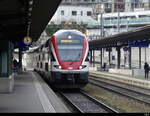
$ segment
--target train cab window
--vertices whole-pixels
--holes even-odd
[[[49,61],[49,57],[51,56],[47,55],[47,61]]]
[[[51,61],[56,61],[52,52],[50,53],[51,55]]]
[[[85,61],[89,61],[89,57],[87,56],[85,60]]]
[[[82,56],[82,52],[83,48],[84,38],[83,36],[79,36],[78,38],[78,40],[74,34],[74,36],[70,36],[66,37],[65,35],[60,36],[62,37],[57,38],[57,47],[59,58],[61,61],[80,61],[80,60]],[[71,39],[66,39],[70,37],[71,37]]]
[[[85,61],[89,61],[89,51],[88,54],[85,60]]]
[[[45,70],[48,71],[48,63],[45,63]]]

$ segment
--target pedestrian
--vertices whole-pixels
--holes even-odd
[[[106,71],[106,63],[104,63],[103,66],[104,71]]]
[[[14,72],[17,72],[18,67],[18,63],[16,59],[14,59],[13,62],[13,68]]]
[[[149,70],[149,66],[147,62],[145,62],[144,66],[145,74],[145,78],[149,79],[148,78]]]

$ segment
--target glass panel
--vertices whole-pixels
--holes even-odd
[[[74,33],[76,32],[72,33],[65,32],[62,34],[56,35],[58,36],[57,39],[57,45],[58,55],[61,61],[80,61],[82,56],[83,46],[84,40],[84,36],[83,36],[79,34]]]
[[[58,51],[59,57],[61,61],[80,61],[82,55],[82,51],[83,47],[82,45],[59,45],[58,47]]]

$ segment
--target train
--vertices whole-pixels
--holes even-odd
[[[77,30],[62,29],[53,34],[47,41],[36,50],[36,54],[34,54],[35,60],[33,61],[37,63],[36,64],[34,70],[38,72],[49,82],[52,87],[57,88],[63,89],[67,88],[82,88],[86,86],[88,82],[89,70],[89,48],[88,39],[85,34]]]

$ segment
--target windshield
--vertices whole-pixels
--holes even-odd
[[[58,51],[59,57],[61,61],[80,61],[82,55],[82,51],[83,47],[82,45],[58,45]]]

